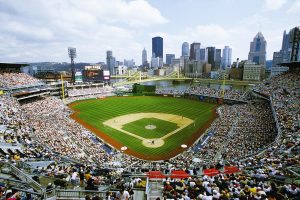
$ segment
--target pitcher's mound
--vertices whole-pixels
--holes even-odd
[[[145,127],[145,128],[151,130],[156,129],[156,126],[154,125],[148,125],[146,126]]]
[[[161,146],[164,145],[164,141],[163,140],[158,138],[153,138],[155,139],[144,139],[142,143],[143,143],[144,146],[151,148],[156,148]]]

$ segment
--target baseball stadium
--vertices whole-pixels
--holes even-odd
[[[121,91],[118,87],[101,83],[73,85],[67,84],[66,77],[60,76],[57,82],[48,83],[43,79],[33,77],[20,71],[26,64],[0,63],[0,85],[1,89],[0,102],[1,111],[0,120],[0,150],[1,166],[0,179],[1,187],[37,199],[83,199],[89,196],[98,196],[102,198],[113,197],[118,194],[120,188],[126,188],[132,199],[173,199],[185,196],[194,199],[201,199],[207,191],[207,187],[212,188],[212,194],[219,197],[229,195],[242,199],[248,195],[258,197],[277,197],[277,199],[298,199],[299,186],[299,64],[290,65],[289,71],[256,84],[245,90],[221,87],[215,88],[195,83],[182,90],[171,88],[158,88],[152,85],[134,84],[131,91]],[[223,185],[231,190],[222,189]],[[235,189],[241,193],[235,194]]]
[[[40,199],[48,199],[54,196],[58,199],[66,199],[68,194],[73,199],[80,199],[87,195],[107,196],[116,194],[121,184],[133,190],[132,198],[138,199],[162,197],[169,194],[168,188],[180,186],[183,181],[191,183],[200,180],[204,182],[214,177],[236,177],[232,180],[242,181],[237,177],[243,177],[264,183],[263,187],[271,187],[286,188],[288,183],[297,188],[297,172],[299,143],[298,138],[299,128],[296,117],[300,109],[296,109],[297,89],[299,83],[299,67],[291,67],[291,71],[274,77],[254,86],[249,90],[244,91],[216,89],[193,84],[184,91],[156,87],[150,95],[149,90],[145,93],[121,93],[112,87],[107,85],[67,86],[63,80],[56,84],[47,84],[40,80],[19,71],[23,64],[13,64],[1,63],[1,69],[1,141],[1,180],[8,188],[10,184],[19,191]],[[191,196],[196,194],[200,185],[189,189]],[[283,95],[281,86],[290,95]],[[85,176],[91,176],[92,183],[87,181]],[[170,189],[180,194],[180,189]],[[146,88],[148,87],[137,84],[138,87]],[[28,192],[29,187],[35,189]],[[249,185],[249,190],[254,186]]]

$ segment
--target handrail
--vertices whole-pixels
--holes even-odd
[[[39,196],[43,196],[41,195],[43,194],[39,193],[33,191],[29,191],[24,189],[13,187],[11,188],[18,191],[20,191],[28,193]]]
[[[300,174],[299,174],[293,170],[292,171],[292,167],[288,167],[287,170],[292,173],[298,177],[300,177]]]
[[[56,189],[54,190],[55,196],[62,198],[60,197],[82,198],[83,198],[87,195],[98,195],[100,197],[106,197],[106,191],[87,190],[66,190]]]
[[[18,180],[10,178],[0,177],[1,180],[3,180],[11,182],[20,183],[21,184],[25,184],[25,182],[23,181]]]
[[[34,180],[28,175],[10,163],[7,162],[3,164],[7,165],[8,165],[8,166],[13,174],[28,184],[32,184],[32,185],[36,190],[42,192],[42,194],[45,190],[41,185]]]

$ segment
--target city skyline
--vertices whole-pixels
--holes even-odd
[[[191,44],[197,40],[204,47],[213,46],[220,50],[225,46],[232,48],[232,62],[238,58],[247,60],[249,49],[249,44],[257,32],[262,32],[268,44],[267,49],[267,60],[272,59],[273,53],[281,48],[283,30],[288,31],[295,26],[299,25],[300,9],[300,0],[271,0],[244,2],[235,0],[223,1],[219,0],[206,2],[202,1],[175,1],[167,0],[162,2],[158,0],[144,1],[145,0],[129,1],[118,0],[110,1],[100,1],[92,0],[87,2],[77,1],[28,1],[24,2],[15,0],[9,1],[0,0],[0,23],[1,27],[0,34],[0,62],[38,62],[42,61],[59,62],[68,62],[67,49],[70,45],[77,48],[77,57],[76,62],[97,62],[106,60],[106,51],[112,51],[116,60],[134,59],[139,66],[141,62],[141,53],[144,48],[151,53],[151,38],[161,36],[164,40],[164,54],[175,53],[176,58],[180,58],[183,41]],[[213,14],[210,9],[214,8]],[[177,12],[176,16],[171,13]]]

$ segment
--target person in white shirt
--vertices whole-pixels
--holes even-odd
[[[71,176],[71,183],[75,185],[76,183],[76,181],[78,173],[75,171],[74,171]]]
[[[125,190],[125,188],[121,188],[120,191],[117,192],[116,197],[117,200],[129,200],[130,196],[128,192],[128,191]]]

